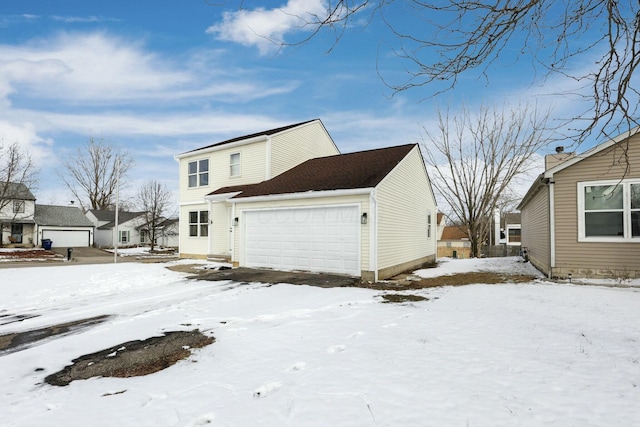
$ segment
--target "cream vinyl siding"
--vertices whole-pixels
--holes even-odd
[[[243,217],[242,212],[248,210],[267,209],[291,207],[310,207],[319,206],[350,205],[355,204],[359,206],[360,210],[360,215],[366,211],[370,218],[369,205],[369,194],[362,195],[313,198],[295,199],[266,202],[240,202],[236,203],[236,215],[240,220],[240,225],[234,228],[234,246],[233,261],[240,262],[240,246],[243,230]],[[361,250],[361,269],[367,270],[369,263],[369,228],[371,221],[365,225],[361,225],[361,234],[360,238]]]
[[[267,168],[266,159],[266,141],[260,141],[245,145],[223,149],[203,154],[195,153],[191,156],[180,159],[179,168],[179,182],[180,202],[204,201],[204,196],[221,187],[262,182],[265,178],[265,172]],[[201,187],[188,187],[188,162],[209,158],[209,185]],[[240,153],[240,160],[241,174],[236,177],[230,177],[230,156],[235,153]]]
[[[436,227],[437,209],[419,150],[415,147],[383,180],[378,186],[376,192],[378,211],[377,219],[378,227],[378,270],[416,260],[429,256],[435,256],[437,251],[437,238]],[[432,217],[431,226],[431,238],[427,239],[427,215],[430,211]]]
[[[193,237],[189,235],[189,212],[194,211],[208,211],[209,209],[208,203],[180,206],[179,235],[179,251],[181,257],[187,257],[199,255],[201,257],[205,257],[209,254],[207,237]]]
[[[624,178],[640,178],[640,135],[635,135],[629,141],[628,149],[629,169],[625,174],[625,165],[621,150],[613,147],[604,150],[558,172],[554,175],[555,185],[555,214],[556,260],[554,274],[563,275],[569,272],[584,275],[607,275],[613,273],[634,270],[640,274],[640,242],[613,242],[609,243],[593,242],[578,242],[578,209],[577,200],[578,182],[605,180],[616,180]]]
[[[521,209],[522,235],[522,242],[521,246],[527,248],[530,261],[535,267],[546,274],[549,274],[550,264],[550,233],[549,226],[550,222],[549,211],[549,189],[546,185],[542,185],[539,192]]]
[[[301,126],[287,130],[271,137],[271,174],[270,178],[278,175],[309,159],[339,154],[338,150],[322,124],[318,121],[314,121]]]

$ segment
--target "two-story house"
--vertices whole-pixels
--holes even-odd
[[[378,280],[436,260],[436,204],[419,147],[413,144],[341,155],[320,119],[305,122],[231,139],[178,155],[180,178],[180,257],[224,258],[239,266],[338,273],[359,276],[369,280]]]
[[[0,187],[0,234],[2,245],[33,245],[36,238],[36,230],[34,217],[35,211],[35,197],[26,185],[22,183],[2,183]]]

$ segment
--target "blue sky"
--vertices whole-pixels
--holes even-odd
[[[177,166],[173,155],[236,136],[320,117],[342,153],[415,142],[421,138],[423,127],[433,125],[437,108],[458,108],[463,101],[470,105],[516,103],[542,93],[552,93],[567,82],[548,79],[541,89],[530,60],[509,58],[495,66],[488,82],[478,77],[464,77],[455,90],[427,99],[434,87],[393,94],[378,74],[395,83],[406,77],[402,64],[387,48],[395,45],[391,33],[377,23],[349,28],[343,40],[327,53],[334,43],[331,34],[323,33],[306,44],[281,48],[265,39],[264,35],[294,43],[306,37],[295,18],[303,10],[314,10],[322,0],[278,0],[257,10],[247,1],[242,13],[230,3],[225,7],[204,0],[158,1],[24,0],[4,3],[0,12],[0,137],[5,143],[20,142],[40,166],[40,184],[35,192],[39,203],[66,204],[73,198],[55,173],[63,159],[93,136],[129,150],[136,160],[126,195],[131,195],[140,184],[150,179],[158,179],[177,189]],[[567,97],[542,96],[538,102],[567,109]],[[405,19],[401,11],[391,10],[391,19]],[[422,23],[407,21],[408,26]]]

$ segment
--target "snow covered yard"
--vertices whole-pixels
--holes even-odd
[[[0,315],[36,316],[14,323],[0,322],[0,335],[102,315],[111,315],[106,321],[73,334],[43,340],[22,351],[0,354],[0,408],[3,426],[195,426],[209,424],[219,426],[549,426],[632,426],[640,422],[640,287],[616,288],[535,282],[513,285],[484,285],[432,288],[408,292],[428,299],[408,304],[382,303],[382,291],[357,288],[336,288],[195,281],[160,264],[73,265],[1,270]],[[216,338],[216,343],[195,351],[191,357],[152,375],[129,378],[97,378],[75,381],[65,387],[49,386],[43,378],[69,365],[74,358],[131,340],[143,339],[168,331],[198,329]],[[491,260],[449,260],[438,268],[418,271],[421,276],[483,270],[533,272],[514,258]]]

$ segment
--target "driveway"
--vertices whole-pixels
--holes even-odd
[[[283,283],[305,285],[330,288],[333,287],[345,287],[354,286],[360,282],[360,279],[355,277],[332,274],[286,271],[244,268],[238,268],[223,270],[205,270],[197,275],[189,277],[193,279],[213,281],[230,280],[235,282],[248,283],[255,282],[276,284]]]

